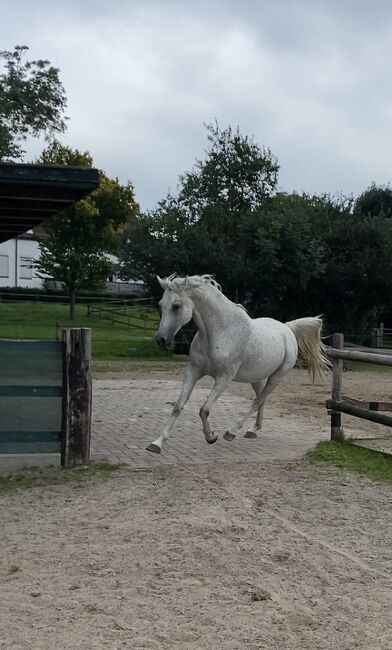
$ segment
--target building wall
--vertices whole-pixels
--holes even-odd
[[[0,243],[0,286],[21,287],[35,288],[40,289],[43,285],[43,281],[37,276],[37,272],[32,266],[33,260],[39,258],[39,249],[38,242],[33,239],[23,237]]]
[[[37,273],[31,265],[32,261],[39,258],[39,245],[32,235],[23,236],[1,243],[0,244],[0,287],[24,287],[36,289],[43,289],[43,280],[37,276]],[[142,282],[133,282],[135,281],[123,282],[114,275],[107,284],[107,290],[111,293],[133,293],[141,296],[145,295],[145,288]],[[113,263],[117,263],[117,258],[112,255],[107,256]],[[61,286],[57,287],[57,283],[53,283],[53,288],[57,288],[61,291]],[[17,258],[17,264],[14,263]]]

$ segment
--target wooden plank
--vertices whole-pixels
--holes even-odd
[[[392,402],[367,401],[360,400],[342,395],[342,399],[347,402],[374,411],[383,411],[392,412]]]
[[[330,409],[336,412],[340,412],[384,425],[392,427],[392,416],[387,415],[359,407],[348,403],[343,400],[327,400],[326,405],[327,409]]]
[[[330,348],[328,351],[328,356],[332,359],[340,359],[352,361],[357,361],[381,365],[392,366],[392,355],[364,352],[359,351],[355,350],[345,350]]]
[[[339,402],[341,399],[343,374],[343,361],[339,359],[334,358],[332,362],[332,399]],[[331,440],[340,439],[343,434],[341,413],[338,411],[331,411]],[[335,333],[333,336],[333,345],[335,350],[341,350],[344,346],[344,335],[341,333]]]
[[[389,433],[388,437],[366,438],[357,438],[352,440],[352,443],[357,446],[366,448],[370,450],[390,456],[392,455],[392,438]]]
[[[63,390],[62,429],[62,465],[67,467],[86,464],[89,462],[91,429],[92,386],[91,373],[91,329],[85,328],[63,330],[64,355],[63,368]]]
[[[15,397],[61,397],[63,393],[63,390],[61,386],[47,386],[17,385],[4,386],[0,385],[0,397],[6,396]]]

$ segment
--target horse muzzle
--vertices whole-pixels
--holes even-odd
[[[158,333],[155,337],[156,342],[161,349],[164,350],[168,350],[172,349],[173,340],[169,337],[165,337],[161,335]]]

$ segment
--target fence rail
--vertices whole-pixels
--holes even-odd
[[[392,366],[392,355],[386,354],[380,354],[376,352],[367,352],[349,349],[351,350],[344,349],[344,338],[343,334],[339,333],[333,335],[333,347],[328,350],[328,355],[332,362],[332,399],[326,401],[326,405],[331,417],[331,440],[343,439],[344,435],[342,425],[342,413],[388,426],[392,427],[392,416],[381,413],[379,411],[392,411],[392,403],[369,400],[369,402],[361,402],[342,396],[343,372],[343,361],[345,360],[382,365],[387,366]],[[367,404],[369,408],[364,408]]]
[[[150,298],[135,298],[109,302],[104,305],[87,305],[87,315],[90,317],[96,317],[107,320],[114,324],[119,324],[124,325],[130,328],[153,334],[157,330],[156,306],[155,302]],[[135,314],[135,307],[141,308],[138,314]]]
[[[331,359],[339,359],[349,361],[353,361],[383,365],[392,366],[392,350],[390,354],[383,354],[353,350],[341,349],[335,349],[333,348],[329,350],[328,354]]]
[[[378,327],[373,329],[373,345],[378,348],[382,347],[387,343],[392,343],[392,328],[385,328],[382,322]]]

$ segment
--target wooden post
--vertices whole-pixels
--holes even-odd
[[[332,400],[340,401],[342,396],[343,363],[343,360],[339,359],[333,359],[332,376]],[[341,412],[331,410],[331,440],[341,440],[343,436],[342,421]],[[333,336],[333,341],[332,346],[336,349],[343,349],[344,345],[344,335],[341,333],[335,333]]]
[[[380,323],[378,328],[378,332],[377,347],[383,348],[384,328],[384,323]]]
[[[62,442],[61,461],[63,466],[68,467],[87,464],[89,462],[91,429],[92,392],[91,367],[91,328],[73,328],[63,330],[63,341],[64,345],[63,360],[63,398],[62,421]]]

